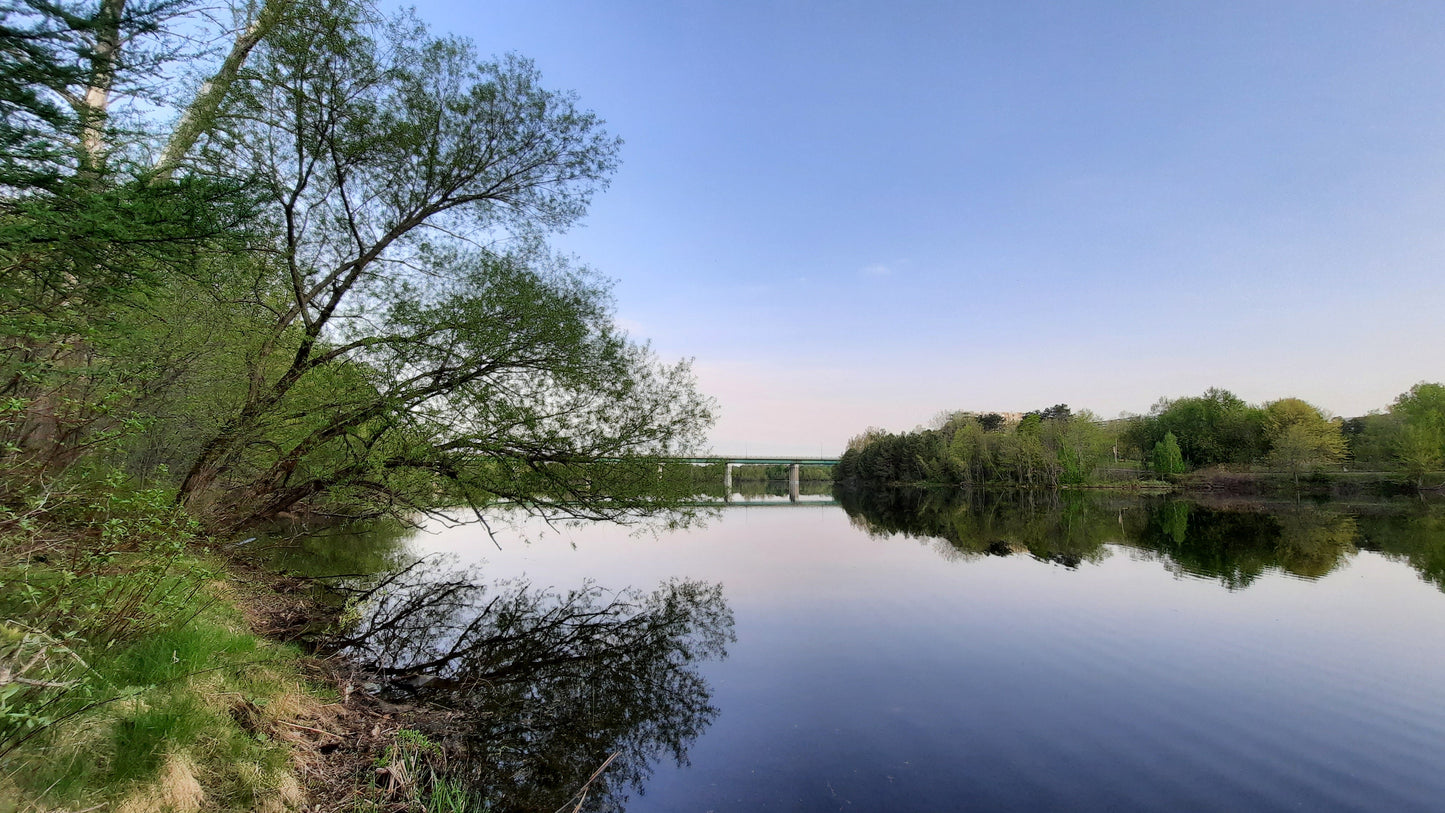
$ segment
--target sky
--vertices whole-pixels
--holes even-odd
[[[618,322],[666,360],[693,358],[700,388],[719,403],[711,450],[727,454],[840,454],[848,438],[871,426],[906,431],[944,410],[1025,411],[1063,402],[1105,417],[1144,412],[1157,400],[1222,387],[1253,403],[1298,396],[1344,417],[1384,408],[1415,382],[1445,377],[1445,4],[1389,2],[845,2],[595,2],[420,0],[416,10],[436,31],[469,37],[483,54],[513,52],[534,59],[547,87],[572,91],[623,140],[622,166],[579,226],[554,238],[553,245],[614,280]]]

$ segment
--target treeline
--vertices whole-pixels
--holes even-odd
[[[1420,383],[1400,395],[1386,411],[1346,420],[1331,416],[1301,399],[1286,398],[1254,406],[1225,390],[1212,388],[1200,396],[1159,400],[1147,415],[1105,421],[1086,411],[1074,412],[1064,403],[1011,418],[997,413],[956,412],[942,416],[933,427],[898,434],[872,429],[851,439],[834,476],[841,482],[869,484],[987,484],[1052,488],[1150,476],[1166,478],[1207,467],[1283,472],[1296,478],[1322,469],[1353,466],[1397,472],[1424,489],[1427,475],[1445,465],[1445,384]]]

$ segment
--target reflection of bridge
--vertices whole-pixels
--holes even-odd
[[[840,458],[814,457],[762,457],[714,455],[705,457],[678,458],[679,460],[696,465],[708,465],[725,464],[724,487],[730,499],[732,484],[732,467],[744,465],[789,465],[788,483],[790,500],[797,503],[799,496],[800,466],[815,466],[830,467],[838,465]]]

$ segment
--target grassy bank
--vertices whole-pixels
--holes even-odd
[[[9,809],[93,809],[97,804],[114,811],[298,809],[303,797],[291,738],[277,731],[321,703],[316,688],[302,677],[295,648],[269,643],[253,635],[223,580],[202,585],[189,604],[176,604],[176,611],[192,613],[155,626],[142,636],[98,643],[13,620],[5,622],[5,659],[17,678],[35,683],[10,682],[5,700],[6,754],[0,795]],[[177,569],[205,570],[199,560],[175,561]],[[26,579],[57,575],[53,571],[31,568]],[[27,608],[6,606],[9,620]]]
[[[273,586],[253,573],[239,574],[222,547],[198,536],[192,523],[171,507],[169,495],[110,482],[79,484],[13,501],[0,520],[0,811],[108,811],[297,810],[317,799],[306,786],[332,785],[332,810],[357,793],[334,793],[337,767],[332,755],[345,742],[356,753],[358,739],[345,731],[365,724],[341,703],[326,674],[296,646],[259,636],[260,609],[276,602]]]

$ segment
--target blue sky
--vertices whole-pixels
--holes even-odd
[[[1253,402],[1297,395],[1344,416],[1382,407],[1415,382],[1445,377],[1445,3],[1254,3],[590,2],[425,0],[416,8],[438,30],[470,37],[483,53],[515,52],[534,59],[550,87],[572,90],[624,140],[622,168],[581,225],[554,243],[615,280],[620,322],[666,358],[693,357],[702,387],[720,402],[712,446],[719,452],[833,453],[869,424],[906,430],[944,409],[1021,411],[1063,402],[1107,416],[1146,411],[1155,399],[1222,386]]]

